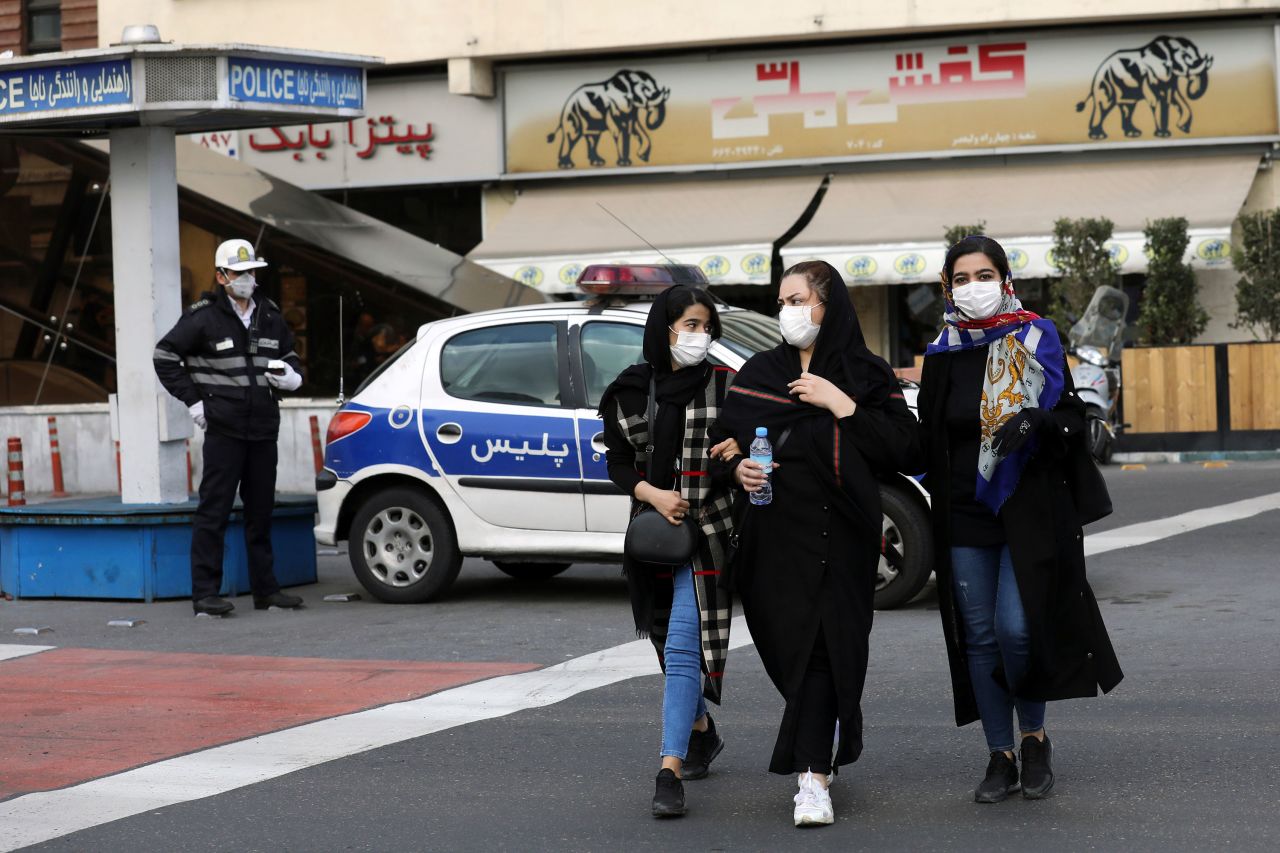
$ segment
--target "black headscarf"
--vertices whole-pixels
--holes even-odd
[[[832,417],[828,410],[803,402],[791,394],[788,384],[801,376],[800,350],[784,342],[775,348],[753,356],[739,372],[722,409],[717,427],[736,438],[745,450],[757,427],[765,426],[774,445],[784,430],[815,419]],[[861,407],[873,409],[884,407],[891,394],[901,394],[897,380],[887,363],[868,349],[845,283],[837,269],[823,262],[830,284],[824,316],[807,371],[834,383]],[[841,454],[833,430],[814,429],[811,449],[816,466],[836,487],[849,483],[851,471],[834,469],[832,459],[844,459],[852,454]]]
[[[709,362],[673,371],[671,364],[668,312],[668,300],[674,293],[692,288],[686,285],[676,285],[665,290],[656,297],[647,318],[643,341],[644,362],[626,368],[605,391],[601,399],[598,412],[602,418],[612,417],[611,407],[618,395],[638,393],[641,401],[639,411],[644,412],[650,388],[650,378],[656,375],[657,406],[656,425],[650,425],[651,442],[654,448],[647,467],[646,479],[650,484],[662,489],[672,489],[672,476],[679,459],[683,441],[685,409],[695,394],[704,387],[714,369]],[[711,304],[710,309],[713,339],[719,337],[719,318],[715,307]]]

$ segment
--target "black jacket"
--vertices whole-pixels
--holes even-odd
[[[274,440],[278,437],[280,418],[277,393],[266,381],[267,361],[281,358],[301,374],[301,364],[294,349],[294,337],[273,301],[258,295],[250,327],[246,330],[226,293],[208,293],[186,310],[176,325],[159,341],[153,355],[154,370],[167,391],[190,407],[203,399],[208,431],[248,440]]]
[[[1013,686],[1018,697],[1030,700],[1051,700],[1096,696],[1099,689],[1108,693],[1123,676],[1093,593],[1086,579],[1082,529],[1070,484],[1071,454],[1087,454],[1085,411],[1064,364],[1065,390],[1041,436],[1041,445],[1027,465],[1018,484],[1000,512],[1031,639],[1031,668],[1022,684]],[[979,719],[968,667],[963,625],[956,608],[952,584],[950,520],[951,466],[945,414],[954,355],[938,354],[925,357],[918,401],[921,446],[927,463],[925,485],[931,496],[937,590],[949,659],[957,726]]]

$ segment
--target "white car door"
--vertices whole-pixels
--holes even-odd
[[[576,410],[576,426],[583,467],[583,488],[585,503],[586,529],[592,532],[624,533],[629,519],[629,498],[608,479],[603,438],[603,423],[596,408],[605,389],[625,368],[642,360],[644,317],[638,313],[635,320],[617,316],[583,317],[570,320],[570,352],[575,374],[581,377],[583,407]]]
[[[487,523],[507,528],[582,532],[585,528],[581,469],[567,357],[567,326],[561,319],[541,318],[490,321],[457,331],[435,345],[423,375],[422,435],[448,483],[473,513]]]

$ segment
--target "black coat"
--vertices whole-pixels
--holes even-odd
[[[815,417],[796,421],[782,446],[773,448],[779,468],[772,476],[773,498],[768,506],[745,505],[738,531],[740,544],[732,569],[732,585],[739,595],[754,643],[767,673],[787,703],[768,769],[778,774],[792,774],[801,687],[820,629],[824,637],[836,688],[840,734],[834,762],[835,767],[857,760],[863,748],[860,702],[866,676],[876,574],[881,548],[882,518],[877,477],[919,465],[914,420],[900,393],[894,393],[880,408],[860,406],[847,418]],[[828,445],[833,430],[843,485],[837,485],[811,448]],[[712,442],[731,435],[746,449],[753,438],[749,431],[734,432],[719,425],[712,432]],[[799,356],[786,347],[793,378],[800,376]],[[740,377],[750,375],[750,361]]]
[[[261,295],[255,296],[255,307],[248,330],[234,311],[229,295],[209,293],[186,310],[175,326],[158,342],[152,358],[155,370],[165,390],[189,406],[203,400],[208,432],[246,440],[277,440],[280,422],[277,392],[266,382],[266,364],[273,359],[283,360],[301,374],[301,363],[294,349],[294,337],[275,303]]]
[[[1072,454],[1087,454],[1085,408],[1075,392],[1069,370],[1064,370],[1066,388],[1040,438],[1040,445],[999,514],[1004,527],[1030,634],[1031,660],[1027,677],[1014,690],[1020,698],[1037,701],[1096,696],[1099,688],[1108,693],[1123,677],[1096,601],[1086,579],[1082,529],[1068,479]],[[943,353],[925,357],[918,401],[921,446],[927,463],[925,485],[931,495],[937,589],[950,666],[957,726],[980,719],[967,666],[964,629],[955,605],[950,555],[950,463],[945,401],[951,385],[951,354]]]

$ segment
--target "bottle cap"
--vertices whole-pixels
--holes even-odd
[[[757,427],[754,434],[758,437],[767,437],[768,431],[766,427]]]

